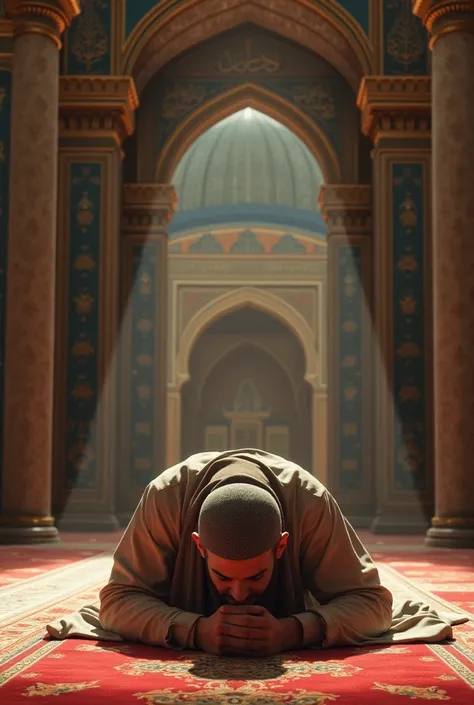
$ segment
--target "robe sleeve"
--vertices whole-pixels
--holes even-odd
[[[344,517],[338,505],[329,492],[325,491],[320,497],[312,496],[304,512],[301,537],[300,566],[305,587],[317,601],[317,605],[309,607],[309,611],[319,616],[323,627],[323,641],[318,644],[311,643],[311,635],[314,631],[314,620],[308,612],[296,615],[303,627],[304,637],[304,646],[315,646],[330,647],[362,644],[390,629],[392,622],[392,593],[381,585],[377,568],[352,527]]]
[[[195,624],[201,615],[187,612],[168,605],[171,582],[179,541],[181,505],[180,488],[175,486],[156,487],[152,482],[146,489],[134,515],[116,550],[109,583],[101,590],[99,619],[104,629],[117,633],[124,639],[170,648],[193,648]]]

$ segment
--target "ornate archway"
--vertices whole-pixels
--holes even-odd
[[[313,333],[307,323],[298,311],[288,303],[274,295],[253,287],[242,287],[212,301],[200,310],[190,321],[183,332],[179,341],[173,379],[173,386],[178,389],[189,379],[189,360],[193,346],[204,330],[215,321],[227,313],[242,307],[249,306],[257,308],[273,316],[279,320],[291,330],[300,342],[304,352],[306,365],[305,374],[305,379],[314,389],[318,388],[321,378],[321,370],[320,359]]]
[[[373,49],[362,29],[345,9],[330,0],[319,0],[318,5],[302,0],[274,0],[264,5],[255,0],[228,0],[225,4],[218,0],[198,0],[172,10],[168,3],[159,3],[139,24],[129,38],[125,48],[124,73],[133,76],[139,93],[143,90],[150,78],[172,59],[196,44],[244,23],[253,23],[298,43],[312,50],[316,47],[319,55],[325,59],[344,77],[356,93],[363,76],[372,73]]]
[[[201,450],[208,451],[242,447],[257,447],[287,457],[305,467],[311,467],[312,427],[307,407],[312,389],[302,381],[302,367],[296,363],[302,353],[294,335],[275,319],[255,310],[261,321],[267,320],[270,327],[274,325],[272,340],[274,352],[286,350],[286,355],[271,354],[272,345],[265,345],[265,335],[255,344],[260,334],[251,323],[254,319],[248,308],[220,319],[202,334],[192,352],[190,382],[182,389],[182,422],[181,455],[186,457]],[[244,320],[249,315],[250,328],[247,338],[235,346],[226,340],[227,334],[219,335],[219,325],[223,324],[226,330],[226,321]],[[282,358],[292,361],[290,371],[284,369]]]
[[[210,302],[190,320],[180,337],[175,363],[172,369],[172,379],[168,389],[168,454],[168,467],[180,461],[181,419],[181,392],[183,384],[190,379],[189,363],[192,350],[202,333],[215,321],[229,313],[243,307],[254,307],[280,320],[295,336],[301,345],[305,360],[305,371],[304,378],[312,390],[312,413],[313,443],[312,472],[325,482],[327,475],[326,461],[327,455],[327,388],[321,384],[321,361],[313,332],[299,312],[286,302],[274,295],[253,287],[242,287]]]
[[[341,179],[341,171],[338,157],[333,146],[318,125],[293,104],[261,86],[247,83],[230,89],[214,99],[207,102],[181,121],[161,151],[156,169],[155,180],[159,183],[171,182],[173,174],[180,160],[196,139],[214,125],[237,111],[250,107],[267,115],[284,125],[300,138],[318,162],[326,183],[338,183]]]

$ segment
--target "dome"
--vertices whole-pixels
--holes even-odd
[[[255,204],[290,208],[314,212],[318,210],[317,198],[323,179],[319,165],[302,140],[279,122],[251,108],[246,108],[226,118],[209,129],[196,140],[183,156],[174,174],[173,181],[179,198],[178,211],[182,212],[195,211],[202,208]]]

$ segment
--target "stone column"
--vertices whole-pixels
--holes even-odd
[[[60,529],[92,531],[111,530],[119,527],[115,512],[119,436],[117,426],[120,408],[117,393],[117,356],[119,352],[119,266],[122,160],[121,144],[134,130],[134,111],[139,103],[131,77],[113,76],[62,76],[60,80],[59,212],[55,433],[55,497]]]
[[[328,343],[328,485],[348,517],[358,527],[368,527],[373,517],[374,501],[372,466],[372,416],[371,393],[372,367],[371,363],[372,327],[370,312],[371,286],[371,241],[372,231],[371,214],[372,208],[371,187],[366,185],[328,185],[321,188],[320,199],[322,214],[328,225],[328,277],[329,285],[328,318],[329,322]]]
[[[433,203],[434,219],[433,242],[434,311],[434,391],[435,437],[435,513],[427,537],[427,545],[435,547],[474,547],[474,279],[474,193],[474,0],[466,0],[455,3],[426,0],[415,2],[414,12],[421,17],[431,35],[433,96]]]
[[[431,366],[431,268],[430,257],[431,235],[431,141],[430,124],[431,98],[429,77],[366,77],[362,82],[358,101],[362,114],[362,129],[374,141],[373,160],[374,257],[373,263],[375,354],[373,372],[375,384],[374,435],[374,475],[377,485],[377,515],[371,529],[377,533],[423,533],[427,528],[433,500]]]
[[[2,512],[0,519],[0,543],[27,543],[58,540],[51,512],[55,288],[57,179],[58,97],[59,51],[63,31],[79,12],[79,4],[74,0],[49,0],[37,1],[7,0],[5,8],[13,23],[14,38],[12,84],[12,111],[8,262],[5,362],[4,437]]]
[[[168,340],[167,310],[168,306],[167,226],[175,210],[176,198],[174,187],[166,184],[138,184],[125,184],[123,191],[122,251],[122,274],[121,297],[124,309],[124,315],[121,339],[121,371],[120,398],[122,422],[120,437],[119,488],[118,514],[121,524],[128,523],[146,484],[167,467],[167,362]]]

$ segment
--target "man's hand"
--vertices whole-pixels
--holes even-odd
[[[278,620],[264,608],[256,605],[225,605],[220,608],[211,617],[198,619],[196,630],[196,644],[200,649],[215,655],[237,655],[255,657],[260,657],[274,655],[290,648],[296,648],[298,640],[300,626],[296,619]]]

